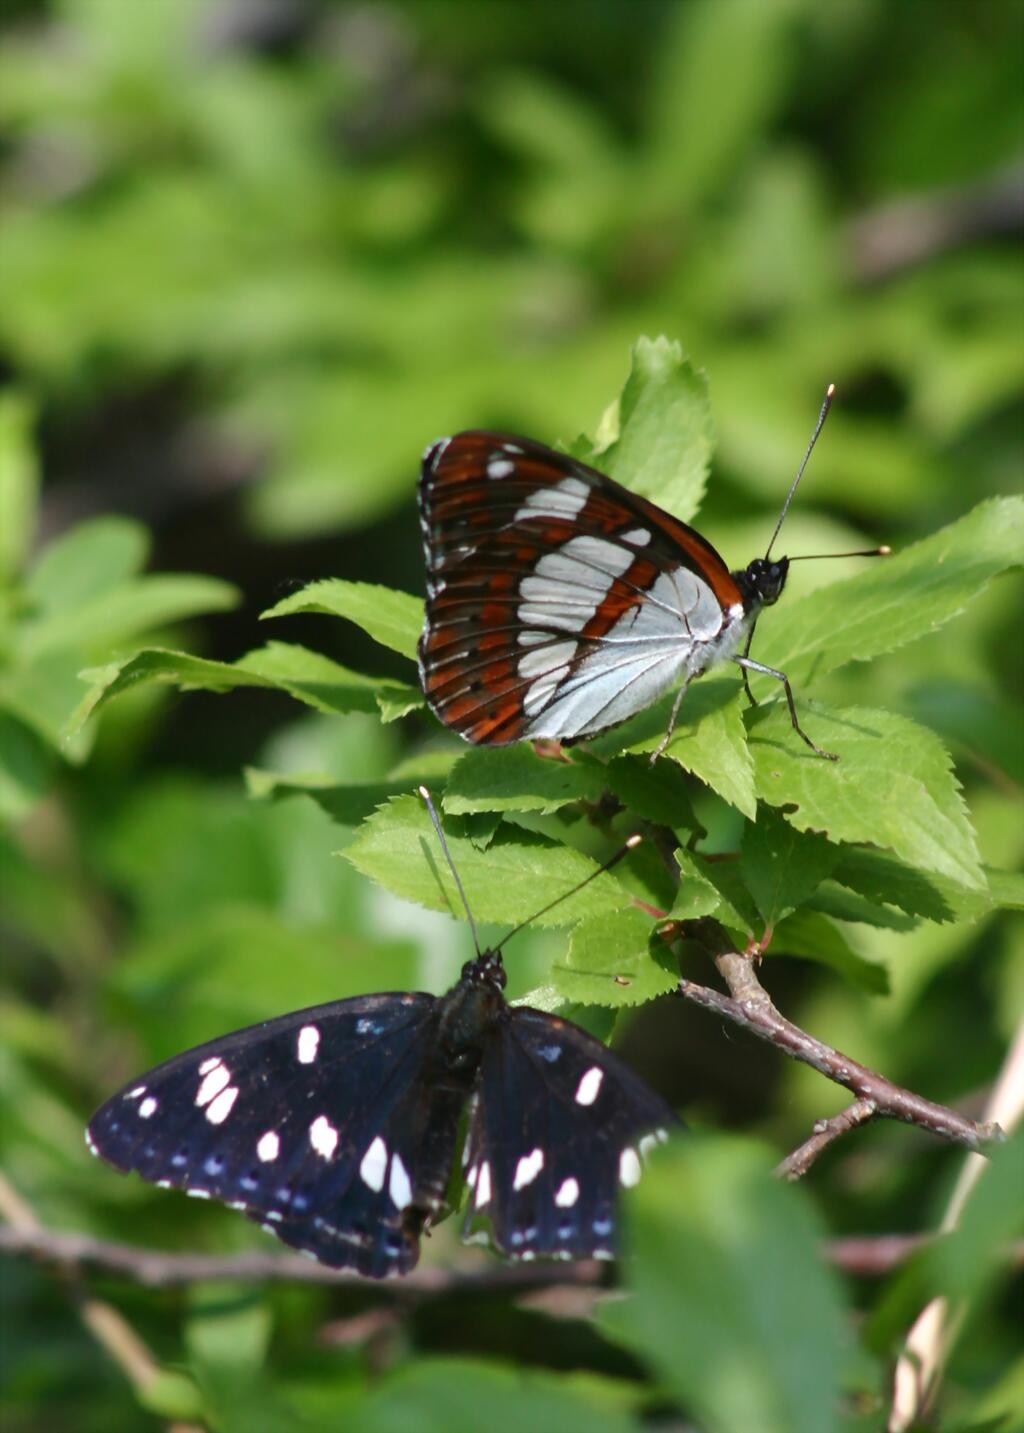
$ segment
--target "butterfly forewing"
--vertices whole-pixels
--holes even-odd
[[[164,1063],[108,1101],[90,1121],[87,1138],[92,1150],[120,1169],[137,1171],[146,1180],[239,1207],[287,1243],[330,1265],[376,1276],[405,1272],[415,1264],[422,1225],[440,1206],[447,1186],[465,1094],[432,1081],[438,1002],[430,995],[411,993],[359,997],[311,1008],[215,1040]]]
[[[511,1006],[485,1051],[464,1159],[469,1193],[467,1223],[480,1215],[489,1218],[496,1247],[514,1257],[611,1257],[615,1247],[616,1212],[621,1189],[637,1182],[650,1149],[682,1125],[669,1106],[609,1050],[577,1026],[539,1011]]]
[[[686,671],[701,670],[726,626],[742,618],[742,595],[720,557],[697,532],[595,470],[529,440],[470,431],[433,445],[424,459],[419,495],[428,573],[426,624],[420,646],[421,675],[426,698],[440,719],[471,741],[496,745],[539,736],[570,738],[599,731],[642,709]]]

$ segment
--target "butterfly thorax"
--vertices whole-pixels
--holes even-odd
[[[485,1038],[507,1007],[503,994],[506,976],[500,956],[487,950],[475,960],[464,965],[459,981],[442,1000],[439,1021],[439,1048],[446,1064],[453,1073],[473,1075],[479,1066]]]
[[[746,569],[733,572],[731,576],[742,593],[747,616],[755,615],[760,608],[773,605],[778,601],[786,582],[789,569],[789,559],[784,557],[777,559],[758,558],[751,561]]]

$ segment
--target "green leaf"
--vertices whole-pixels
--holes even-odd
[[[142,524],[118,517],[101,517],[80,524],[47,546],[28,574],[25,587],[29,603],[45,615],[72,611],[99,595],[124,584],[140,572],[149,556],[149,537]]]
[[[683,700],[671,739],[661,760],[671,759],[698,777],[751,820],[756,814],[753,761],[747,747],[742,705],[736,699],[740,684],[729,677],[696,682]],[[660,744],[666,732],[674,694],[662,700],[618,728],[587,743],[589,751],[600,757],[610,757],[624,751],[635,753],[652,753]]]
[[[831,968],[850,983],[871,994],[888,994],[890,988],[888,974],[884,966],[866,959],[853,949],[843,934],[827,916],[813,910],[803,909],[786,917],[776,928],[769,951],[771,956],[792,955]]]
[[[923,871],[901,861],[889,852],[846,847],[833,873],[834,880],[844,887],[868,899],[894,906],[908,915],[939,923],[974,919],[992,909],[997,902],[992,885],[983,890],[968,888],[929,871]],[[997,887],[1007,873],[993,872],[990,877]],[[1013,894],[1012,885],[1007,894]]]
[[[143,576],[75,602],[72,607],[52,610],[48,615],[23,623],[19,633],[18,649],[22,660],[33,661],[52,652],[71,648],[97,653],[160,626],[203,613],[227,610],[238,605],[239,593],[233,586],[217,579],[183,574]]]
[[[637,1424],[616,1406],[622,1402],[622,1391],[610,1380],[551,1373],[545,1370],[514,1368],[466,1358],[424,1358],[389,1375],[354,1411],[349,1424],[364,1433],[475,1433],[485,1426],[488,1433],[563,1433],[584,1428],[590,1433],[636,1433]]]
[[[670,952],[657,935],[650,916],[633,907],[612,915],[583,920],[573,929],[565,956],[552,963],[552,981],[554,988],[565,1001],[614,1007],[637,1005],[674,990],[678,987],[679,972]]]
[[[783,702],[753,709],[747,715],[758,796],[772,806],[794,807],[787,819],[799,830],[824,831],[833,842],[867,843],[891,849],[909,864],[943,875],[964,886],[980,890],[985,885],[974,836],[947,751],[934,733],[895,713],[855,707],[831,710],[804,702],[800,717],[810,735],[841,758],[833,763],[816,758],[793,731]]]
[[[48,788],[52,765],[52,758],[37,732],[14,717],[0,710],[0,821],[15,821],[23,817],[42,797]]]
[[[759,626],[755,654],[758,659],[785,671],[795,684],[816,678],[851,661],[866,661],[933,632],[964,610],[996,574],[1021,563],[1024,546],[1024,498],[1008,497],[987,501],[956,522],[893,557],[878,562],[865,571],[781,607]]]
[[[301,794],[310,797],[334,820],[344,826],[357,827],[378,808],[395,797],[414,793],[419,784],[430,779],[425,776],[419,780],[412,777],[370,783],[338,784],[328,775],[304,777],[280,774],[249,767],[244,772],[248,793],[256,800],[282,800]],[[436,795],[439,784],[436,777],[430,782]]]
[[[839,1429],[840,1363],[845,1337],[837,1283],[818,1252],[822,1233],[813,1207],[801,1188],[773,1180],[768,1153],[744,1139],[690,1135],[656,1154],[640,1184],[625,1193],[624,1229],[630,1297],[600,1309],[599,1324],[653,1369],[668,1390],[701,1426],[723,1433],[827,1433]]]
[[[758,910],[744,883],[737,859],[706,857],[680,849],[675,852],[675,859],[680,871],[679,887],[670,915],[678,919],[693,919],[713,914],[730,929],[750,935],[762,933]]]
[[[907,931],[914,929],[918,923],[918,919],[879,901],[870,899],[841,885],[838,881],[825,880],[807,901],[807,908],[846,922],[866,924],[877,928]]]
[[[697,512],[705,489],[714,440],[706,376],[694,370],[678,343],[663,336],[654,339],[640,338],[632,349],[630,373],[619,399],[602,421],[602,432],[606,438],[592,453],[592,461],[610,476],[686,521]]]
[[[501,828],[485,852],[479,849],[455,817],[445,822],[446,838],[475,919],[512,923],[532,919],[540,908],[558,899],[596,869],[597,863],[575,850],[520,829]],[[342,853],[355,867],[397,895],[432,909],[449,911],[460,920],[464,912],[423,803],[410,795],[391,800],[364,823],[353,842]],[[604,916],[620,911],[631,898],[610,872],[597,876],[586,888],[537,918],[537,925],[569,926],[584,916]]]
[[[979,1300],[1000,1275],[1007,1279],[1011,1276],[1006,1257],[1007,1247],[1024,1233],[1024,1131],[1019,1130],[1003,1145],[990,1150],[989,1157],[968,1199],[956,1228],[948,1238],[942,1239],[928,1253],[928,1260],[933,1266],[936,1289],[950,1297]]]
[[[688,780],[680,766],[670,762],[660,762],[652,766],[648,758],[625,756],[611,759],[604,770],[606,784],[622,803],[630,814],[675,830],[702,830],[694,811],[690,801]]]
[[[778,811],[762,804],[758,811],[757,821],[746,826],[742,842],[740,873],[767,926],[773,927],[785,916],[800,907],[831,872],[840,855],[840,849],[819,835],[799,831]]]
[[[642,199],[676,211],[692,212],[705,197],[745,168],[743,154],[760,141],[772,111],[786,92],[785,83],[795,42],[791,0],[766,0],[756,5],[695,4],[669,13],[660,38],[649,101],[650,119],[649,156],[632,183]]]
[[[423,625],[423,602],[421,598],[379,585],[335,579],[315,581],[276,604],[261,615],[265,618],[312,612],[343,617],[359,626],[378,643],[415,661],[418,641]]]
[[[92,685],[68,723],[68,733],[74,735],[99,708],[126,690],[150,683],[172,684],[184,690],[203,690],[221,693],[244,687],[279,688],[317,710],[326,713],[377,712],[382,696],[399,701],[408,690],[403,683],[367,677],[349,670],[319,654],[295,644],[270,643],[232,664],[201,659],[186,653],[156,648],[144,649],[128,659],[87,673]]]
[[[21,568],[29,550],[35,525],[35,515],[39,476],[32,435],[35,413],[33,406],[26,398],[12,391],[0,395],[0,586],[8,582]]]
[[[511,810],[551,812],[580,799],[596,800],[604,787],[603,771],[598,764],[540,758],[527,743],[494,750],[469,750],[455,763],[446,782],[444,804],[446,812],[458,814],[480,811],[507,811]]]

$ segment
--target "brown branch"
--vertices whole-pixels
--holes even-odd
[[[41,1227],[0,1225],[0,1256],[31,1258],[65,1268],[89,1269],[122,1277],[146,1287],[163,1288],[213,1281],[303,1283],[351,1288],[388,1297],[420,1297],[457,1292],[496,1292],[527,1293],[551,1287],[589,1287],[606,1282],[612,1265],[596,1261],[504,1264],[492,1263],[473,1271],[423,1267],[398,1280],[380,1282],[318,1264],[296,1255],[253,1252],[222,1256],[154,1250]],[[910,1234],[838,1238],[824,1244],[825,1257],[840,1270],[859,1276],[876,1277],[891,1272],[927,1241],[929,1237]],[[1008,1255],[1016,1267],[1024,1263],[1024,1240],[1009,1248]]]
[[[854,1128],[871,1120],[878,1111],[874,1101],[866,1099],[858,1099],[834,1117],[817,1121],[814,1125],[812,1135],[780,1162],[775,1171],[776,1175],[794,1182],[804,1176],[823,1151],[834,1141]]]
[[[707,948],[730,991],[730,996],[682,978],[677,989],[684,998],[722,1016],[851,1091],[858,1100],[872,1104],[872,1115],[904,1121],[980,1154],[1005,1136],[997,1123],[979,1123],[897,1085],[825,1043],[819,1041],[782,1016],[759,981],[751,958],[735,951],[726,930],[712,919],[687,923],[687,932]],[[848,1128],[864,1121],[857,1118]]]

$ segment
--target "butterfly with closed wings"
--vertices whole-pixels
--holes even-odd
[[[240,1210],[287,1244],[327,1265],[376,1278],[404,1274],[418,1262],[420,1237],[449,1210],[448,1194],[463,1114],[470,1110],[462,1164],[468,1193],[466,1228],[479,1216],[490,1221],[494,1246],[509,1257],[610,1257],[615,1250],[617,1191],[638,1181],[647,1152],[681,1124],[669,1106],[605,1046],[567,1019],[506,1002],[501,948],[482,951],[478,950],[448,994],[386,993],[344,999],[287,1015],[216,1039],[175,1057],[133,1081],[98,1110],[85,1133],[89,1149],[120,1170]],[[640,839],[635,837],[588,881],[620,859]],[[446,853],[443,834],[427,793],[421,790]]]
[[[771,559],[771,550],[831,404],[835,388],[829,387],[812,437],[764,556],[733,572],[702,534],[593,468],[531,440],[484,431],[466,431],[431,444],[423,457],[419,496],[427,571],[426,617],[418,652],[421,684],[429,706],[441,721],[473,744],[496,745],[547,737],[569,743],[612,727],[647,707],[676,682],[682,681],[658,755],[667,744],[688,683],[726,658],[740,665],[750,701],[749,671],[773,677],[782,684],[793,728],[815,755],[833,760],[801,728],[787,675],[748,656],[758,614],[780,598],[792,558]],[[820,556],[884,555],[888,547],[868,552]]]

